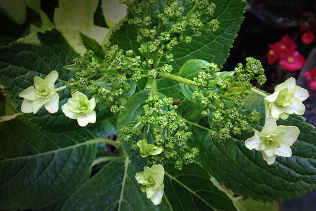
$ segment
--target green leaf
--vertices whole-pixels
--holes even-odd
[[[145,105],[145,101],[149,96],[149,92],[147,91],[141,91],[132,96],[128,101],[125,106],[125,111],[120,114],[118,118],[117,129],[119,130],[122,126],[126,126],[131,129],[138,123],[135,120],[137,116],[140,116],[144,114],[144,111],[143,106]],[[122,140],[123,147],[130,159],[133,167],[136,171],[142,171],[144,167],[148,165],[146,159],[145,159],[140,156],[139,149],[135,150],[131,148],[131,145]]]
[[[254,150],[248,150],[245,146],[243,140],[236,141],[231,139],[227,140],[223,145],[217,140],[210,140],[208,136],[208,125],[207,118],[200,118],[194,117],[195,121],[189,122],[193,135],[190,144],[199,148],[200,152],[199,161],[204,168],[221,183],[227,188],[240,195],[257,200],[266,201],[285,199],[292,196],[301,195],[316,188],[315,175],[316,177],[316,162],[315,158],[316,152],[316,134],[313,130],[313,126],[306,124],[301,117],[295,115],[291,115],[287,120],[278,120],[278,125],[293,125],[299,128],[300,132],[298,139],[291,148],[293,152],[292,157],[286,158],[277,156],[276,161],[273,165],[269,165],[262,159],[262,153]],[[254,125],[255,128],[260,131],[264,124],[264,116],[265,118],[263,97],[256,95],[250,95],[246,101],[244,106],[240,111],[249,114],[254,108],[260,113],[262,117],[259,125]],[[182,111],[187,111],[194,108],[194,104],[188,105]],[[243,139],[251,136],[251,134],[246,134]]]
[[[173,74],[177,74],[178,72],[185,62],[191,59],[200,59],[217,64],[221,68],[229,54],[229,50],[232,46],[233,40],[236,38],[239,27],[243,20],[243,13],[245,12],[246,2],[241,0],[215,0],[209,2],[213,2],[217,5],[213,17],[212,18],[219,20],[219,26],[218,30],[211,34],[204,34],[199,37],[193,37],[191,44],[183,41],[173,48],[172,52],[175,61],[167,63],[173,65]],[[134,25],[130,25],[125,21],[114,31],[111,34],[110,42],[113,44],[117,44],[124,50],[128,50],[132,49],[136,55],[140,55],[138,48],[141,46],[136,42],[137,32]],[[158,91],[167,96],[172,97],[176,100],[183,98],[183,95],[180,89],[178,82],[159,78],[158,81]],[[159,9],[162,13],[165,0],[157,0],[150,10],[154,24],[157,22],[155,11]],[[180,5],[185,5],[185,12],[189,11],[188,4],[189,6],[188,0],[178,1]],[[161,66],[168,62],[166,60],[163,56],[160,62],[159,66]]]
[[[193,78],[198,78],[199,73],[201,72],[210,71],[209,67],[210,63],[206,62],[207,61],[197,59],[193,59],[186,62],[181,68],[179,72],[179,76],[191,80],[193,80]],[[185,85],[187,84],[180,83],[180,87],[182,92],[187,99],[194,102],[201,102],[201,97],[195,98],[194,99],[192,93],[196,90],[193,86]],[[235,73],[232,71],[230,72],[217,72],[209,79],[214,81],[216,77],[228,77],[233,75]],[[208,87],[210,91],[214,92],[218,92],[219,90],[216,86],[214,83],[211,88],[211,85]],[[207,92],[203,90],[201,90],[202,94],[207,97]],[[206,70],[203,70],[201,66],[206,65]]]
[[[77,31],[52,29],[43,33],[32,34],[25,38],[19,39],[17,43],[13,43],[8,47],[0,48],[0,82],[5,88],[4,92],[9,96],[9,99],[19,111],[23,98],[18,97],[20,92],[30,86],[34,86],[34,77],[38,76],[42,78],[46,77],[51,71],[55,70],[59,73],[59,77],[56,82],[55,87],[60,87],[65,85],[68,80],[74,77],[74,73],[62,67],[73,63],[73,59],[78,57],[88,49],[92,48],[99,52],[100,50],[96,42]],[[24,114],[23,117],[38,127],[46,131],[59,132],[67,131],[80,128],[76,120],[68,119],[62,112],[60,107],[58,112],[51,114],[43,108],[35,114]],[[59,107],[66,103],[68,98],[72,98],[69,88],[59,92]],[[98,119],[103,119],[102,115],[98,115]],[[103,116],[108,114],[103,112]]]
[[[165,193],[174,210],[186,210],[190,211],[211,210],[227,210],[231,211],[236,210],[233,203],[226,194],[217,188],[210,180],[210,176],[204,168],[197,163],[191,164],[188,166],[184,165],[182,171],[180,171],[175,169],[173,164],[170,163],[165,169],[166,174],[164,182],[165,186]]]
[[[141,185],[136,182],[135,175],[136,172],[131,168],[128,158],[125,156],[112,161],[107,165],[98,173],[76,191],[65,204],[62,210],[68,210],[66,211],[75,210],[108,210],[106,211],[117,210],[121,211],[128,210],[140,211],[146,210],[150,211],[155,210],[172,210],[170,205],[166,197],[163,197],[162,202],[156,206],[147,198],[145,193],[141,192]]]
[[[2,196],[0,199],[0,209],[14,209],[39,208],[50,204],[53,202],[61,199],[75,190],[86,178],[90,171],[96,152],[96,144],[92,141],[87,141],[94,137],[85,129],[59,134],[51,135],[25,125],[18,120],[13,120],[0,124],[0,143],[2,147],[0,149],[0,191]]]

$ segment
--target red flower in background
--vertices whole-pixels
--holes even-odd
[[[315,91],[316,89],[316,67],[312,68],[310,71],[306,71],[301,74],[304,76],[306,76],[306,80],[309,84],[310,89],[311,91]]]
[[[277,53],[272,49],[270,49],[267,53],[267,55],[268,63],[271,64],[271,65],[275,63],[278,57]]]
[[[306,31],[301,37],[301,39],[302,43],[307,44],[309,44],[313,42],[315,38],[315,37],[312,31],[310,30],[308,31]]]
[[[296,45],[291,39],[288,35],[284,35],[286,36],[283,36],[280,42],[272,43],[274,44],[269,44],[269,47],[274,50],[277,54],[277,57],[280,58],[284,58],[288,56],[286,55],[292,54],[296,49]]]
[[[269,64],[274,64],[277,59],[280,59],[279,64],[285,69],[291,71],[295,71],[300,70],[305,63],[306,62],[304,57],[297,51],[296,50],[296,45],[287,34],[286,36],[283,36],[280,42],[277,42],[272,44],[268,44],[270,48],[268,52],[267,53],[267,59]]]
[[[314,68],[313,68],[309,71],[305,71],[301,74],[304,76],[306,76],[306,81],[309,82],[310,82],[316,79],[316,67]]]
[[[279,61],[279,64],[285,69],[291,71],[295,71],[300,70],[305,63],[306,62],[304,57],[297,51],[296,50],[293,54],[289,55],[288,55],[284,58]]]
[[[309,83],[310,90],[312,91],[316,90],[316,81],[313,81]]]

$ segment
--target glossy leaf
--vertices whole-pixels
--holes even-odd
[[[150,211],[157,210],[172,210],[170,205],[166,197],[163,197],[162,202],[156,206],[147,198],[145,193],[141,191],[141,185],[136,182],[135,175],[136,172],[131,168],[128,158],[125,156],[111,162],[107,165],[98,173],[94,176],[71,196],[69,200],[65,204],[62,210],[104,210],[110,211],[115,210],[123,211],[127,210],[134,211],[146,210]]]
[[[221,68],[229,54],[229,50],[232,46],[233,40],[236,38],[239,27],[243,20],[243,14],[245,10],[246,2],[241,0],[229,0],[231,1],[214,0],[216,7],[214,14],[212,18],[217,19],[220,23],[217,31],[211,34],[204,34],[199,37],[193,37],[191,44],[183,41],[173,48],[171,52],[175,58],[173,62],[169,62],[173,67],[173,74],[177,74],[178,72],[185,62],[191,59],[201,59],[209,62],[213,62],[219,65],[219,68]],[[118,44],[121,49],[128,50],[132,49],[137,55],[140,55],[138,49],[141,46],[136,42],[137,34],[134,25],[127,24],[126,20],[116,30],[111,33],[110,41],[114,44]],[[183,98],[183,94],[182,94],[178,83],[174,81],[163,79],[159,79],[158,86],[158,91],[167,96],[173,97],[176,100]],[[154,23],[157,22],[156,14],[155,11],[158,10],[162,13],[165,0],[158,0],[149,11],[152,17]],[[189,10],[189,2],[185,0],[178,1],[180,5],[184,5],[186,14]],[[160,66],[168,62],[163,56],[159,65]]]
[[[18,120],[12,120],[0,124],[0,142],[1,146],[0,153],[0,167],[1,171],[0,178],[0,209],[24,209],[29,208],[33,209],[48,205],[55,201],[59,200],[75,190],[87,177],[90,172],[91,166],[95,156],[96,150],[96,144],[92,141],[87,141],[94,137],[85,129],[54,135],[45,133],[25,125]]]
[[[4,91],[14,105],[19,111],[23,98],[18,97],[20,92],[30,86],[34,86],[34,77],[38,76],[44,79],[51,71],[55,70],[60,74],[55,84],[55,88],[64,86],[69,79],[74,77],[74,73],[63,68],[66,65],[72,64],[74,58],[78,57],[89,48],[96,49],[97,55],[100,55],[100,46],[95,42],[81,33],[65,29],[61,30],[52,29],[43,33],[32,34],[25,38],[19,39],[17,43],[13,43],[8,47],[0,48],[0,84],[5,87]],[[46,131],[61,132],[79,128],[77,121],[67,118],[62,112],[60,107],[71,97],[70,90],[66,89],[59,92],[59,111],[52,115],[43,108],[39,110],[36,114],[24,114],[23,116],[29,121],[38,127]],[[98,115],[98,118],[102,119],[102,115]]]
[[[236,210],[233,203],[227,195],[216,187],[210,180],[210,176],[204,168],[198,164],[191,164],[188,166],[184,165],[182,171],[180,171],[175,169],[173,164],[170,163],[165,169],[166,173],[164,182],[165,186],[165,193],[174,210],[200,211],[201,210],[227,210],[231,211]]]
[[[207,67],[211,64],[203,60],[195,59],[194,60],[190,60],[185,63],[181,68],[179,72],[179,76],[191,80],[193,80],[193,78],[198,78],[199,73],[207,71],[206,72],[210,71],[209,67]],[[180,87],[182,92],[187,99],[194,102],[199,102],[201,101],[200,97],[194,99],[192,93],[196,90],[195,87],[187,85],[187,84],[180,83]],[[209,79],[214,81],[216,77],[229,77],[233,75],[235,71],[225,72],[217,72]],[[218,92],[219,90],[216,86],[215,84],[210,84],[209,87],[208,87],[210,91],[214,92]],[[201,91],[204,96],[208,96],[207,95],[206,91],[202,90]],[[203,65],[206,65],[207,68],[204,71],[202,68]]]
[[[301,195],[316,188],[316,184],[314,179],[316,175],[315,159],[316,151],[316,135],[312,126],[309,125],[300,117],[291,114],[287,120],[277,121],[278,125],[294,125],[300,129],[300,134],[297,140],[292,147],[293,154],[291,158],[278,157],[273,165],[269,165],[262,159],[262,153],[254,150],[248,150],[245,146],[243,141],[254,134],[247,134],[240,140],[236,140],[228,139],[223,145],[217,140],[210,140],[208,133],[208,123],[207,118],[202,118],[197,115],[190,120],[191,128],[193,135],[190,144],[199,148],[200,152],[199,160],[202,166],[223,185],[234,192],[247,198],[252,198],[256,200],[268,201],[286,199],[291,196]],[[248,114],[254,109],[261,113],[261,117],[265,116],[264,109],[263,97],[256,95],[250,95],[247,100],[244,107],[240,111]],[[187,106],[182,109],[183,114],[193,109],[195,105]],[[254,125],[255,128],[260,131],[264,123],[265,118],[261,118],[260,125]]]

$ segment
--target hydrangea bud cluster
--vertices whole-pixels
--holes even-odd
[[[172,104],[173,102],[172,98],[165,98],[161,99],[157,96],[147,98],[145,106],[143,106],[145,115],[136,117],[137,123],[134,123],[132,127],[124,126],[121,129],[120,138],[129,143],[130,143],[135,150],[139,148],[142,155],[146,154],[149,156],[145,156],[150,164],[158,164],[165,165],[171,158],[176,160],[175,165],[177,169],[181,170],[183,164],[189,164],[195,162],[195,159],[199,152],[197,148],[189,148],[187,145],[187,139],[191,136],[191,132],[187,132],[188,128],[186,125],[185,120],[179,119],[176,112],[177,106]],[[152,134],[152,140],[148,140],[145,144],[143,139],[143,134],[148,132],[150,130]],[[152,141],[152,143],[148,142]],[[155,152],[159,151],[159,153]]]
[[[172,61],[172,54],[167,53],[170,51],[181,42],[185,42],[190,43],[193,36],[198,36],[202,35],[202,32],[206,32],[210,33],[216,31],[219,26],[219,22],[214,19],[210,21],[210,17],[213,13],[216,7],[214,3],[209,3],[209,0],[190,1],[191,7],[190,9],[181,6],[177,0],[171,0],[166,2],[164,9],[156,11],[156,16],[149,16],[149,9],[156,1],[124,1],[128,6],[128,14],[134,18],[129,18],[128,23],[136,26],[138,34],[137,40],[140,44],[139,50],[146,60],[149,58],[153,58],[154,62],[160,60],[162,56],[166,57],[167,61]],[[154,64],[152,68],[157,68]]]

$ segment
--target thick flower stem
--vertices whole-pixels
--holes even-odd
[[[115,147],[115,148],[119,148],[120,146],[120,141],[116,141],[109,139],[105,139],[100,138],[91,140],[92,141],[95,143],[103,143],[111,145]]]
[[[114,160],[118,158],[117,156],[109,156],[107,157],[102,157],[97,159],[93,161],[92,166],[94,166],[100,163],[108,161]]]
[[[192,9],[191,9],[187,15],[186,14],[185,20],[189,20],[189,19],[193,13],[197,10],[199,5],[197,4],[196,3]]]
[[[254,88],[251,88],[251,91],[264,97],[267,97],[268,95]]]
[[[159,72],[158,77],[161,77],[177,81],[181,83],[182,83],[193,86],[198,86],[198,84],[194,81],[187,79],[186,79],[182,77],[171,74],[167,74]]]
[[[66,85],[55,89],[56,92],[66,89]]]

